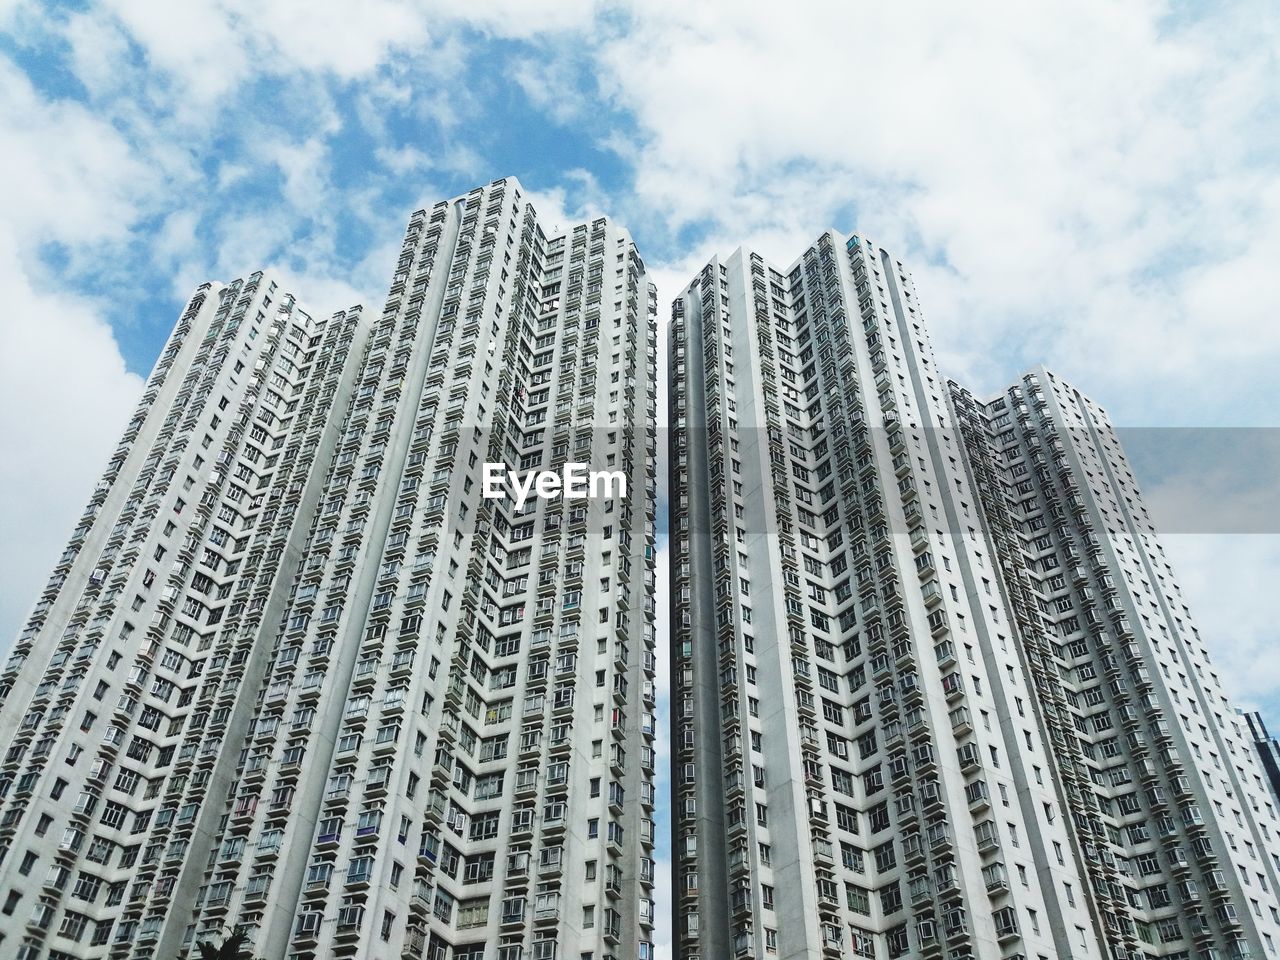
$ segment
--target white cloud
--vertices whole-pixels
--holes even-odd
[[[427,20],[418,4],[399,0],[365,0],[355,17],[349,4],[280,0],[265,3],[246,0],[189,0],[179,5],[161,0],[106,0],[104,6],[142,49],[151,67],[175,80],[179,87],[174,102],[187,101],[200,108],[214,103],[257,74],[328,73],[346,81],[372,72],[394,50],[418,47],[428,39]]]
[[[177,4],[159,0],[108,0],[102,8],[111,13],[143,51],[151,68],[176,80],[180,88],[173,93],[175,102],[185,102],[199,108],[226,94],[244,79],[252,62],[250,45],[254,38],[268,35],[254,28],[251,21],[239,23],[219,0],[192,0]]]
[[[407,145],[399,148],[381,147],[375,154],[380,163],[393,174],[401,176],[431,169],[432,165],[432,159],[426,152],[412,145]]]
[[[1280,726],[1280,657],[1276,657],[1276,628],[1274,614],[1267,602],[1280,578],[1280,536],[1248,534],[1188,534],[1162,537],[1165,552],[1180,580],[1183,595],[1204,637],[1211,661],[1222,676],[1228,697],[1237,708],[1265,709],[1274,726]]]
[[[531,3],[526,0],[493,0],[480,4],[467,0],[428,0],[427,9],[432,16],[445,20],[458,21],[500,37],[521,38],[582,28],[593,21],[597,6],[590,0],[561,0],[551,4]]]
[[[429,152],[412,145],[406,145],[398,148],[382,147],[374,153],[381,164],[398,177],[407,177],[429,172],[443,172],[467,175],[483,180],[486,175],[480,172],[484,167],[479,155],[474,149],[463,143],[453,142],[447,148],[433,150]]]
[[[143,380],[128,372],[108,326],[100,318],[94,304],[76,296],[32,289],[11,238],[0,234],[0,289],[5,289],[6,307],[0,318],[0,434],[4,439],[5,457],[0,462],[0,643],[7,646],[34,602],[90,494],[93,476],[102,470],[140,394]]]
[[[121,69],[121,65],[129,61],[128,37],[117,21],[99,7],[69,16],[65,29],[65,36],[71,50],[73,71],[93,97],[103,97],[118,91],[126,79],[127,72]]]
[[[0,188],[4,223],[17,236],[41,241],[80,245],[123,237],[136,216],[138,199],[146,189],[146,170],[132,153],[128,142],[108,124],[75,102],[45,100],[34,90],[29,80],[9,61],[0,56],[0,130],[4,130],[4,150],[0,152]]]
[[[325,212],[331,188],[329,175],[328,148],[322,138],[314,136],[301,143],[291,143],[275,138],[264,140],[262,146],[263,156],[283,174],[284,181],[281,196],[295,211]]]
[[[529,184],[522,181],[527,197],[537,211],[540,221],[548,231],[565,230],[576,224],[586,222],[602,216],[608,216],[616,220],[617,216],[610,208],[610,197],[603,191],[594,175],[585,169],[577,168],[563,171],[560,184],[542,189],[535,189]],[[623,227],[628,226],[624,221],[618,221]]]
[[[176,88],[163,95],[172,109],[190,119],[213,106],[257,75],[323,74],[344,82],[366,79],[397,55],[419,55],[437,38],[462,25],[496,36],[517,38],[580,28],[591,22],[596,14],[589,0],[540,5],[514,0],[479,5],[459,0],[363,0],[356,12],[349,3],[326,0],[194,0],[176,4],[163,0],[106,0],[92,14],[72,16],[70,35],[81,76],[109,84],[98,42],[120,47],[111,20],[141,49],[151,69],[171,78]]]
[[[362,0],[357,13],[349,4],[340,2],[318,3],[307,0],[275,0],[266,4],[249,0],[224,0],[223,7],[232,19],[253,23],[271,38],[271,45],[276,54],[286,59],[293,69],[330,72],[347,81],[372,72],[394,51],[419,47],[428,39],[428,16],[424,14],[422,5],[411,0]]]
[[[856,228],[895,248],[913,265],[947,372],[979,378],[979,386],[998,389],[1018,365],[1045,358],[1132,416],[1172,417],[1191,400],[1227,416],[1280,356],[1280,327],[1247,322],[1274,299],[1275,197],[1280,173],[1266,157],[1265,115],[1275,101],[1275,14],[1259,7],[1234,30],[1178,30],[1164,4],[1102,2],[863,6],[840,3],[814,4],[804,16],[777,17],[765,3],[636,4],[631,30],[606,43],[599,54],[605,87],[638,121],[635,209],[671,225],[710,222],[713,236],[751,242],[785,263],[825,227]],[[1247,363],[1251,383],[1204,386],[1204,364],[1220,367]],[[857,205],[856,224],[840,208]],[[1159,389],[1173,380],[1183,395]]]
[[[563,126],[585,118],[593,106],[593,92],[583,86],[581,77],[577,72],[580,64],[572,58],[571,52],[552,46],[543,46],[533,54],[515,63],[511,69],[511,75],[530,102],[552,121]]]
[[[140,391],[141,379],[128,373],[109,326],[102,320],[98,304],[61,288],[56,274],[40,270],[38,251],[53,243],[72,256],[121,240],[136,221],[149,187],[143,168],[122,136],[111,126],[72,101],[46,102],[10,62],[0,58],[0,124],[6,149],[0,153],[0,286],[7,300],[0,321],[0,429],[6,452],[0,472],[0,643],[7,645],[38,593],[90,493],[93,475],[102,469]]]

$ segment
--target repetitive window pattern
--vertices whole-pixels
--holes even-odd
[[[291,957],[652,955],[654,864],[655,302],[642,260],[624,230],[603,218],[548,238],[517,183],[508,179],[413,215],[382,316],[368,321],[355,311],[314,322],[265,278],[199,291],[157,367],[137,417],[0,686],[20,729],[0,778],[0,829],[7,832],[0,879],[12,879],[21,909],[0,918],[8,942],[76,957],[178,956],[234,922],[246,926],[256,954]],[[501,462],[510,470],[554,468],[570,460],[626,473],[630,495],[610,501],[485,501],[480,495],[480,462]],[[75,866],[40,889],[54,863]]]
[[[1225,956],[1261,949],[1275,881],[1260,842],[1275,836],[1261,791],[1236,800],[1249,778],[1230,775],[1247,748],[1212,743],[1229,734],[1231,712],[1216,691],[1181,718],[1162,717],[1169,658],[1144,662],[1139,646],[1111,641],[1099,657],[1090,628],[1124,629],[1138,619],[1120,598],[1124,579],[1171,584],[1164,560],[1130,561],[1126,579],[1103,551],[1109,540],[1078,526],[1078,504],[1045,510],[1038,495],[1046,485],[1083,483],[1043,412],[1036,426],[984,408],[938,374],[909,275],[891,256],[863,239],[825,234],[784,272],[748,250],[708,264],[674,303],[671,318],[672,714],[675,859],[674,928],[685,956],[771,956],[832,949],[856,956],[1140,955],[1214,940]],[[1206,791],[1217,781],[1221,810],[1237,822],[1226,844],[1255,851],[1253,921],[1216,914],[1201,892],[1213,885],[1227,895],[1230,871],[1214,870],[1180,888],[1180,902],[1160,892],[1197,852],[1210,856]],[[1095,420],[1093,445],[1106,452],[1083,472],[1100,489],[1105,474],[1123,490],[1102,499],[1134,551],[1158,549],[1117,443]],[[1197,712],[1224,718],[1207,724],[1197,758],[1221,758],[1204,786],[1175,747]],[[1178,601],[1148,604],[1144,621],[1174,615],[1165,635],[1199,646]],[[1194,903],[1195,932],[1160,920],[1183,915]],[[1164,846],[1147,873],[1133,855]],[[1081,593],[1085,569],[1086,550],[1098,577]]]

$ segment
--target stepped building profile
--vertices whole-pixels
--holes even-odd
[[[357,308],[320,320],[266,275],[200,288],[182,313],[105,474],[0,675],[0,955],[24,960],[171,960],[241,924],[255,957],[306,960],[337,957],[502,960],[652,957],[654,916],[656,305],[643,262],[625,230],[603,218],[548,236],[518,182],[508,178],[412,215],[384,311],[372,318]],[[480,481],[484,462],[521,474],[579,463],[625,475],[626,493],[605,499],[485,498]]]
[[[914,287],[905,266],[866,238],[825,233],[785,270],[747,249],[710,262],[673,302],[669,332],[670,605],[657,612],[657,296],[629,233],[605,217],[551,231],[510,178],[413,214],[383,310],[315,315],[268,274],[200,286],[183,311],[106,471],[0,674],[0,957],[21,960],[176,960],[241,926],[258,960],[657,960],[657,888],[671,883],[672,953],[677,960],[1263,960],[1280,955],[1280,806],[1258,761],[1274,743],[1227,701],[1106,412],[1050,371],[1037,368],[996,397],[978,396],[938,371]],[[657,617],[670,617],[670,730],[658,730]],[[671,796],[657,797],[659,738],[670,738]],[[654,834],[669,804],[671,871]]]
[[[873,958],[1261,960],[1280,947],[1280,820],[1247,736],[1222,691],[1105,413],[1067,383],[1039,369],[994,398],[978,399],[937,370],[913,284],[902,264],[865,238],[826,233],[786,269],[747,249],[710,262],[675,300],[670,324],[673,938],[679,960]]]

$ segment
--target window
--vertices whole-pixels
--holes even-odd
[[[76,942],[80,941],[87,927],[89,920],[88,916],[68,910],[65,915],[58,931],[59,935]]]
[[[893,868],[896,864],[896,857],[893,840],[890,840],[874,849],[874,856],[877,870],[883,872]]]

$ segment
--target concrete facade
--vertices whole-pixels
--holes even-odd
[[[508,178],[413,214],[382,315],[372,322],[353,310],[323,323],[302,319],[266,277],[199,292],[183,316],[86,517],[0,678],[0,724],[16,733],[0,775],[1,954],[23,958],[172,958],[240,923],[258,958],[401,957],[480,960],[652,957],[654,715],[655,299],[627,231],[602,218],[549,237],[517,181]],[[480,496],[482,462],[521,472],[581,463],[627,475],[627,496],[596,500],[532,499],[521,507]]]
[[[1045,705],[1056,713],[1049,721],[1078,829],[1077,856],[1092,875],[1097,907],[1112,953],[1133,956],[1271,957],[1280,947],[1280,820],[1243,724],[1227,699],[1205,643],[1184,600],[1116,434],[1102,407],[1043,367],[1026,375],[1003,395],[980,405],[952,385],[970,431],[972,465],[995,472],[983,502],[989,517],[1005,516],[1019,525],[1020,568],[1032,588],[1040,617],[1028,616],[1026,636],[1039,635]]]
[[[860,238],[826,233],[786,269],[746,249],[710,262],[674,302],[670,332],[671,380],[673,928],[679,960],[739,957],[1137,958],[1266,956],[1276,947],[1276,827],[1252,762],[1158,551],[1130,475],[1115,481],[1126,510],[1107,515],[1107,539],[1072,513],[1046,542],[1039,519],[1054,504],[1020,492],[1037,424],[1013,426],[938,373],[910,274],[888,252]],[[1070,615],[1079,599],[1044,570],[1081,535],[1089,542],[1100,585],[1157,584],[1149,596],[1113,601],[1128,625],[1110,638],[1076,636],[1095,622]],[[1123,461],[1117,444],[1091,420],[1090,433],[1062,428],[1074,443],[1105,454],[1069,462],[1071,474],[1097,478]],[[1175,674],[1153,636],[1165,634],[1186,660]],[[1054,407],[1036,422],[1056,424],[1069,414]]]

